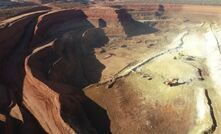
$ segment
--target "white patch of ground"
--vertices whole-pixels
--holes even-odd
[[[197,88],[195,91],[196,107],[196,119],[195,121],[196,125],[191,130],[189,133],[190,134],[201,134],[207,131],[211,128],[212,124],[212,119],[210,113],[210,106],[209,108],[207,97],[205,95],[205,89],[203,88]]]
[[[205,90],[201,88],[200,87],[197,91],[196,98],[196,103],[197,117],[197,121],[201,122],[202,121],[205,119],[206,115],[206,113],[209,113],[209,110],[207,104],[207,98],[205,96]]]
[[[221,77],[220,79],[221,75],[221,55],[218,47],[218,43],[212,31],[210,31],[205,34],[206,44],[205,43],[206,49],[207,61],[207,65],[209,69],[210,75],[214,83],[215,88],[218,94],[221,96]]]
[[[185,55],[189,55],[198,57],[203,58],[205,58],[206,57],[205,52],[206,54],[206,49],[204,43],[205,45],[205,41],[204,37],[203,37],[198,34],[194,34],[196,33],[189,35],[184,39],[184,42],[183,49]]]

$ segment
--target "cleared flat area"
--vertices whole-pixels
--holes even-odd
[[[155,134],[174,134],[179,133],[181,134],[220,133],[220,113],[221,109],[219,105],[221,101],[219,96],[220,92],[219,84],[220,60],[221,54],[219,50],[220,28],[219,16],[206,16],[211,19],[207,19],[199,13],[196,15],[182,13],[176,14],[171,13],[170,20],[159,20],[156,27],[160,29],[158,33],[137,36],[129,39],[113,42],[107,46],[107,52],[114,52],[115,55],[107,59],[99,59],[106,67],[102,74],[102,80],[106,78],[113,78],[114,82],[95,85],[85,89],[85,94],[107,110],[110,118],[112,131],[114,133],[143,133],[147,132]],[[120,44],[127,44],[127,47],[112,50],[108,50],[108,46],[113,46],[114,42],[117,46]],[[127,64],[126,68],[120,69],[123,64]],[[142,46],[145,46],[149,49],[147,50]],[[135,18],[140,15],[135,14]],[[112,86],[107,88],[109,84]]]

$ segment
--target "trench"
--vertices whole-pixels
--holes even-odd
[[[217,127],[217,122],[215,116],[213,107],[212,102],[209,95],[208,90],[205,90],[205,95],[207,99],[208,102],[207,102],[209,106],[210,110],[210,113],[212,120],[213,123],[210,129],[204,132],[204,134],[210,134],[214,133]]]

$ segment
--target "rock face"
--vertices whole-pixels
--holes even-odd
[[[24,32],[24,30],[28,24],[29,23],[35,19],[36,22],[36,17],[45,12],[37,12],[26,16],[25,17],[17,18],[14,20],[10,20],[10,22],[3,22],[1,25],[0,33],[1,39],[0,38],[1,46],[0,53],[0,58],[2,58],[8,55],[13,48],[16,47],[17,43],[21,39]]]
[[[87,16],[89,16],[88,19],[94,26],[98,27],[102,27],[102,24],[105,28],[105,30],[108,36],[119,36],[121,35],[126,36],[126,34],[123,28],[120,24],[119,17],[118,19],[118,14],[116,13],[116,9],[110,8],[104,9],[106,8],[98,8],[94,7],[96,8],[85,9],[84,11]]]
[[[94,26],[99,27],[105,27],[104,29],[107,35],[110,36],[132,36],[146,33],[155,31],[157,29],[151,28],[152,27],[148,24],[145,24],[135,21],[130,14],[127,13],[127,10],[123,9],[107,8],[99,8],[95,7],[93,8],[85,9],[84,11],[85,13],[88,17],[88,19]]]
[[[33,130],[36,129],[35,133],[89,133],[110,133],[108,119],[106,112],[102,108],[97,105],[92,103],[83,93],[81,89],[89,84],[98,82],[101,76],[101,73],[104,67],[96,58],[94,54],[94,48],[100,48],[108,42],[108,38],[104,29],[112,28],[116,25],[120,25],[120,29],[122,32],[118,35],[122,36],[125,33],[118,17],[120,16],[115,9],[97,9],[74,10],[76,9],[53,11],[49,12],[45,11],[38,11],[26,14],[4,21],[0,30],[1,42],[0,50],[1,68],[1,78],[2,82],[0,87],[1,97],[0,109],[1,115],[1,131],[5,133],[12,133],[16,131],[23,133],[29,133],[25,129]],[[100,18],[108,22],[108,25],[100,24],[101,26],[94,25],[90,22],[99,22]],[[104,14],[98,14],[102,10],[106,12],[111,12],[111,16],[116,16],[111,20]],[[105,122],[100,119],[98,122],[92,125],[96,120],[93,116],[99,114]],[[88,13],[95,10],[94,14]],[[92,115],[91,111],[94,111]]]

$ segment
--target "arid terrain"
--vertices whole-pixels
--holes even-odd
[[[35,5],[30,4],[23,7],[11,7],[0,10],[0,134],[112,134],[221,134],[221,45],[221,7],[209,5],[170,4],[125,2],[100,2],[91,4],[79,3],[51,3]]]

